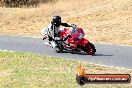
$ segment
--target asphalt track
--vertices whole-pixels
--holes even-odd
[[[46,46],[42,40],[38,38],[23,37],[17,36],[8,36],[0,35],[0,50],[17,51],[22,51],[32,53],[34,54],[47,56],[63,58],[68,59],[79,60],[96,64],[100,64],[103,65],[119,67],[130,69],[132,69],[132,47],[128,46],[122,46],[101,44],[94,44],[96,48],[97,51],[95,55],[93,56],[77,54],[65,53],[55,53],[51,47]]]

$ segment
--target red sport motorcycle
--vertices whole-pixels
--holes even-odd
[[[88,55],[94,55],[96,51],[95,46],[86,39],[83,37],[80,39],[76,41],[74,39],[78,37],[82,32],[84,33],[83,29],[78,27],[77,28],[76,30],[78,30],[74,33],[72,33],[72,30],[70,30],[66,28],[65,28],[58,33],[60,39],[57,40],[57,39],[52,42],[49,43],[45,42],[46,45],[53,47],[55,52],[59,53],[64,52],[69,52],[74,53],[78,52],[80,53],[82,52],[87,54]]]

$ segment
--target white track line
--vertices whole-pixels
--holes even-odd
[[[121,67],[111,66],[98,64],[94,64],[100,66],[113,68],[122,69],[128,70],[132,70],[132,69],[125,68]]]
[[[92,63],[90,62],[91,63],[87,62],[82,62],[84,63],[88,63],[88,64],[100,66],[105,67],[113,68],[125,70],[132,70],[132,69],[125,68],[121,67],[112,66],[99,64]]]
[[[16,51],[6,50],[0,50],[0,51],[9,52],[14,52]]]

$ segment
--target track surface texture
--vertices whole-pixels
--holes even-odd
[[[119,67],[123,68],[132,69],[132,47],[128,46],[120,46],[114,45],[98,44],[94,44],[96,48],[97,51],[95,55],[94,56],[78,54],[64,53],[55,53],[51,47],[44,45],[44,41],[38,38],[23,37],[17,36],[11,36],[1,35],[0,38],[0,50],[17,51],[22,51],[32,53],[34,54],[47,56],[63,58],[67,59],[80,60],[85,62],[89,62],[91,63],[104,65],[111,66]]]

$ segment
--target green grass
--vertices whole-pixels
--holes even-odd
[[[114,73],[112,72],[120,73],[124,72],[125,73],[132,73],[132,71],[116,69],[114,68],[103,67],[77,61],[66,60],[58,58],[54,58],[42,56],[36,56],[28,53],[14,52],[4,52],[0,51],[0,88],[89,88],[87,87],[92,88],[132,88],[132,84],[101,84],[103,85],[97,84],[87,84],[83,86],[81,86],[77,84],[75,79],[77,72],[77,67],[80,63],[81,64],[86,68],[88,69],[87,72],[90,73]]]

